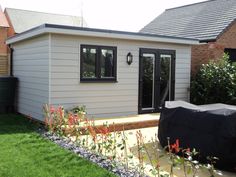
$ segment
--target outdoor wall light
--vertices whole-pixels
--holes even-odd
[[[133,55],[129,52],[127,55],[127,64],[130,65],[133,61]]]

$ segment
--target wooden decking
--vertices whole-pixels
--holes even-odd
[[[142,120],[144,121],[140,121],[128,122],[118,123],[110,124],[108,128],[109,130],[109,132],[117,131],[128,130],[139,129],[144,128],[157,127],[159,122],[159,120]],[[102,125],[98,125],[96,126],[98,131],[96,132],[99,133],[99,130],[104,126]]]
[[[96,133],[101,133],[101,130],[104,130],[104,124],[106,128],[107,127],[109,132],[119,131],[128,130],[140,129],[145,128],[158,127],[159,119],[159,114],[145,114],[141,115],[138,115],[126,117],[108,118],[110,119],[105,118],[105,119],[94,120],[93,123],[94,124],[93,129]],[[85,134],[88,127],[86,124],[86,121],[80,123],[82,123],[82,126],[80,126],[80,130],[82,134]],[[67,126],[63,127],[64,131],[70,131],[70,128]],[[84,123],[84,127],[83,125]]]

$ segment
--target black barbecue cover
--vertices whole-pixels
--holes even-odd
[[[174,143],[176,139],[179,139],[179,143],[181,148],[188,148],[192,149],[195,148],[200,154],[199,161],[205,162],[207,156],[218,157],[219,159],[217,162],[216,167],[224,169],[236,167],[236,110],[228,109],[227,108],[214,110],[203,110],[192,109],[181,107],[174,108],[164,108],[161,113],[159,123],[158,136],[160,143],[163,147],[167,146],[167,137],[170,137],[170,144]]]

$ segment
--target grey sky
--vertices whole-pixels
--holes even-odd
[[[39,11],[52,13],[56,13],[70,15],[81,16],[82,13],[89,27],[127,31],[137,31],[152,20],[157,16],[162,13],[165,9],[199,2],[203,1],[205,0],[1,0],[0,4],[3,8],[7,7]]]

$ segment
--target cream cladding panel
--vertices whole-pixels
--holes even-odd
[[[176,77],[175,96],[176,100],[188,100],[189,95],[188,90],[190,82],[190,61],[191,53],[190,46],[159,43],[155,43],[136,41],[122,40],[118,40],[99,38],[84,37],[64,35],[59,35],[53,34],[51,40],[51,66],[50,70],[51,74],[51,103],[57,105],[62,105],[67,108],[79,105],[85,105],[89,115],[94,116],[94,118],[101,117],[123,116],[125,115],[138,114],[138,94],[139,60],[139,49],[142,48],[167,49],[176,50]],[[113,46],[117,47],[117,83],[80,83],[80,44],[108,46]],[[126,62],[126,56],[129,51],[133,54],[134,60],[132,64],[128,65]]]

